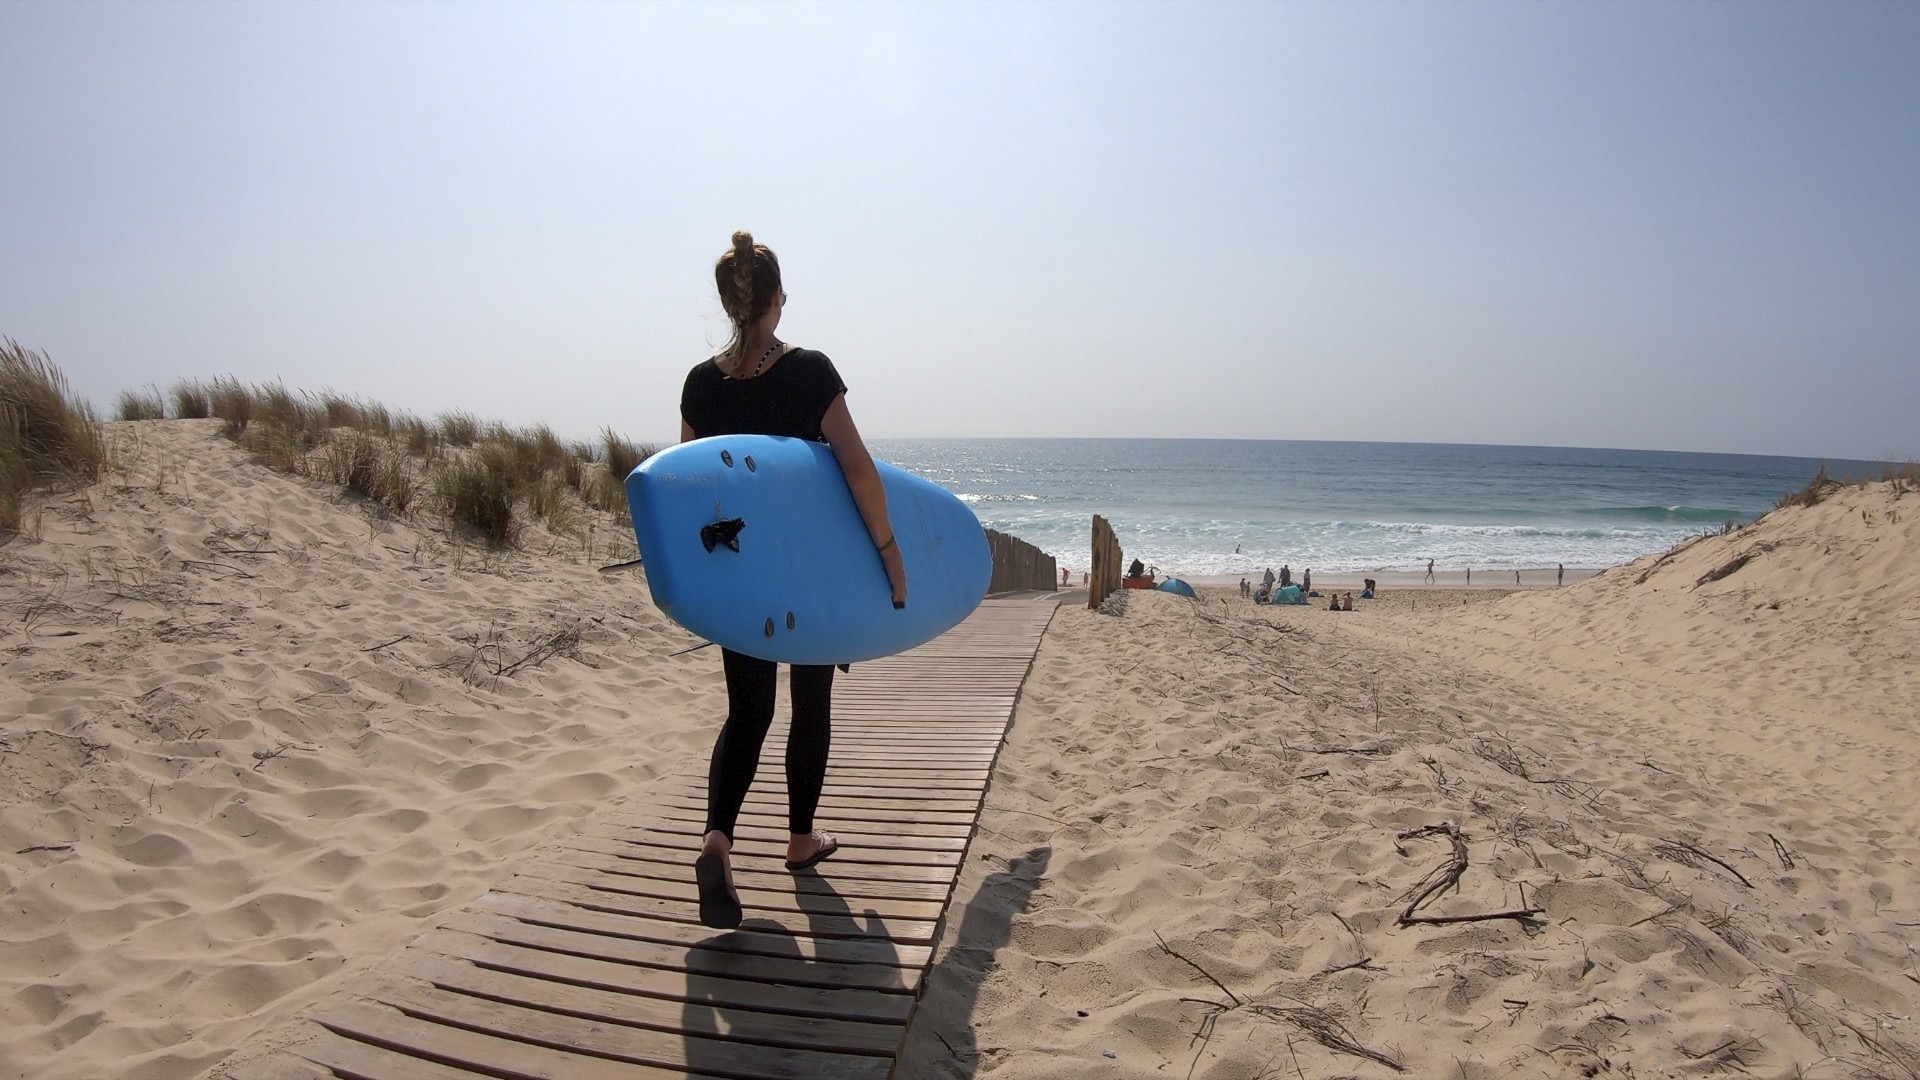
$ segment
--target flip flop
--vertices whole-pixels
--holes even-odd
[[[710,853],[702,853],[694,863],[699,899],[699,916],[702,924],[710,928],[731,930],[739,926],[744,915],[737,896],[728,885],[725,865],[720,856]]]
[[[838,838],[833,838],[817,849],[814,854],[802,861],[797,862],[789,861],[785,862],[785,868],[791,872],[797,872],[812,868],[835,853],[839,847]]]

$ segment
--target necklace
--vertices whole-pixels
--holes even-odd
[[[765,367],[768,361],[783,344],[776,338],[762,353],[750,371],[742,375],[739,370],[741,365],[736,364],[735,372],[732,377],[739,380],[750,379],[758,376]]]

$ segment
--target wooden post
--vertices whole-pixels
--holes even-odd
[[[1098,609],[1107,596],[1120,588],[1123,571],[1123,554],[1112,528],[1103,517],[1094,514],[1091,539],[1091,571],[1089,577],[1089,609]]]

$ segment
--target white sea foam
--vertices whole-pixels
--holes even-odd
[[[1265,441],[1036,439],[1032,440],[875,440],[875,454],[959,492],[986,525],[1036,544],[1073,572],[1087,568],[1092,515],[1107,517],[1127,553],[1172,572],[1201,576],[1256,574],[1268,566],[1341,572],[1422,570],[1431,558],[1442,571],[1611,566],[1662,550],[1725,521],[1746,521],[1768,510],[1782,493],[1801,488],[1821,463],[1796,459],[1610,450]]]

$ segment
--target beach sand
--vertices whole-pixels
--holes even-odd
[[[1206,589],[1200,603],[1157,592],[1126,592],[1123,616],[1064,607],[1050,627],[998,770],[903,1072],[909,1076],[1105,1077],[1560,1076],[1913,1076],[1920,1067],[1919,869],[1911,781],[1920,712],[1920,498],[1878,485],[1603,573],[1575,587],[1536,590],[1392,589],[1349,612],[1252,605],[1231,588]],[[1413,905],[1459,850],[1466,860],[1456,887]],[[1403,924],[1406,913],[1472,921]]]
[[[716,658],[665,654],[698,642],[653,609],[637,574],[601,575],[595,565],[633,557],[632,535],[603,518],[593,545],[531,529],[519,553],[499,554],[376,514],[332,488],[266,471],[219,434],[219,420],[107,424],[124,467],[83,495],[54,497],[29,531],[0,550],[0,717],[0,1078],[198,1077],[236,1051],[256,1051],[274,1027],[502,878],[522,852],[705,760],[725,694]]]
[[[1920,1076],[1920,867],[1910,776],[1920,747],[1920,498],[1881,483],[1557,588],[1412,588],[1383,576],[1383,597],[1346,612],[1251,605],[1231,587],[1206,587],[1202,600],[1128,591],[1119,615],[1065,602],[1045,637],[999,761],[900,1077],[1893,1076]],[[528,850],[619,806],[631,813],[668,777],[701,768],[725,702],[717,661],[651,607],[639,576],[596,573],[632,548],[606,521],[588,541],[530,531],[518,553],[489,553],[252,464],[208,421],[109,424],[124,467],[82,495],[53,497],[28,533],[0,549],[0,1078],[214,1077],[272,1047],[291,1019],[508,874]],[[1462,856],[1457,888],[1419,896]]]

